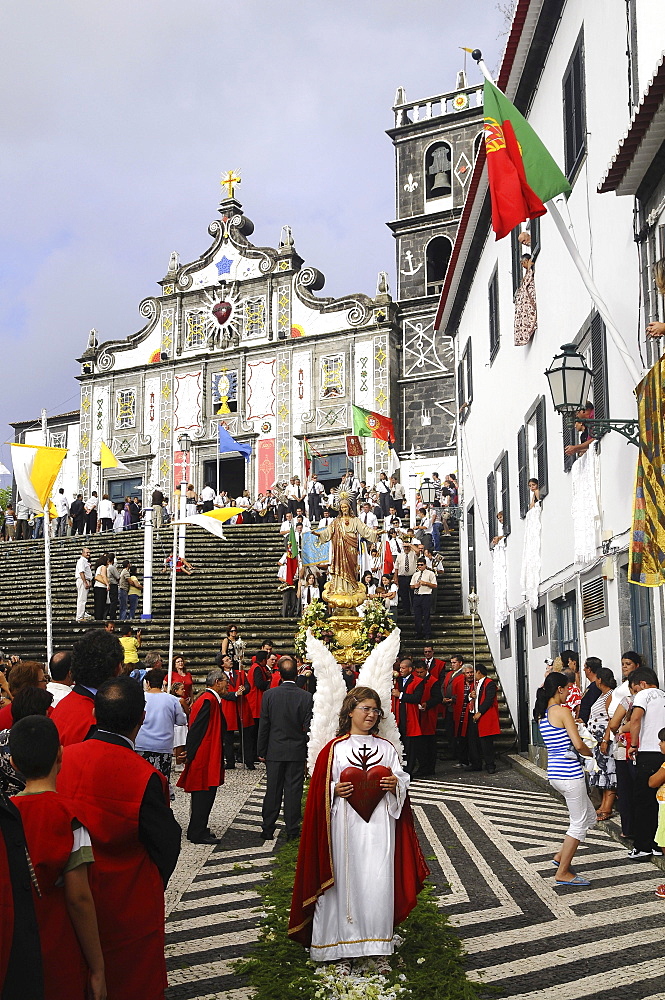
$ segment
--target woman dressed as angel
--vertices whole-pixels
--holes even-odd
[[[336,962],[338,975],[350,975],[353,959],[375,958],[378,972],[390,972],[388,957],[394,952],[394,928],[404,920],[416,903],[417,895],[429,873],[416,836],[408,796],[409,776],[403,769],[393,743],[376,735],[383,716],[379,694],[369,687],[357,687],[348,692],[341,707],[337,735],[319,752],[311,781],[304,816],[288,931],[290,937],[310,949],[310,957],[317,962]],[[374,790],[361,801],[364,774],[374,781]]]
[[[331,541],[330,565],[328,571],[328,582],[325,589],[332,594],[353,594],[359,591],[358,574],[358,537],[362,537],[375,544],[381,533],[369,527],[353,514],[348,499],[342,495],[339,505],[339,516],[321,532],[313,532],[321,542]]]

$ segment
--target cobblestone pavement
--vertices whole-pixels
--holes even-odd
[[[592,831],[577,853],[576,870],[591,880],[591,886],[577,889],[555,886],[551,858],[568,826],[565,807],[518,772],[501,766],[496,775],[470,774],[441,762],[436,779],[413,782],[411,796],[420,836],[443,907],[464,939],[469,977],[491,984],[503,1000],[661,1000],[665,997],[665,902],[653,896],[655,887],[663,882],[663,873],[649,863],[629,862],[626,848],[601,831]],[[243,1000],[252,994],[233,972],[230,961],[244,954],[257,936],[260,917],[256,883],[269,871],[276,842],[260,843],[261,773],[236,771],[219,794],[212,828],[225,834],[217,847],[201,849],[191,846],[178,868],[189,872],[171,892],[171,915],[167,927],[168,1000]]]

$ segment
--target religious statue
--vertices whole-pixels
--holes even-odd
[[[378,530],[370,528],[357,517],[353,515],[348,498],[342,495],[339,506],[340,514],[322,532],[314,532],[322,542],[331,541],[331,554],[327,582],[323,591],[323,599],[330,605],[342,608],[354,608],[363,603],[367,595],[365,587],[358,582],[358,541],[359,535],[374,545],[381,534]]]

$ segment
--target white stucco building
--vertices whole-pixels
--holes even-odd
[[[546,659],[569,647],[601,658],[619,677],[621,650],[638,649],[663,680],[663,591],[630,585],[626,573],[637,449],[616,431],[603,436],[597,451],[597,518],[588,495],[573,498],[574,462],[563,450],[576,439],[554,409],[544,373],[563,344],[575,343],[593,371],[592,396],[596,418],[636,419],[635,381],[599,315],[549,214],[529,226],[530,248],[518,243],[518,231],[497,243],[492,232],[485,157],[478,157],[443,290],[437,321],[440,334],[455,338],[459,416],[458,461],[464,518],[462,528],[463,591],[478,590],[481,615],[524,750],[531,741],[531,710]],[[566,208],[577,244],[640,373],[657,359],[662,342],[645,342],[645,325],[664,308],[651,278],[651,265],[665,254],[665,192],[663,181],[665,127],[662,49],[665,38],[665,5],[654,0],[624,4],[577,0],[518,0],[497,84],[530,122],[573,184]],[[537,574],[536,608],[525,600],[521,576],[530,477],[538,478],[543,496],[540,554],[528,557]],[[522,253],[530,250],[536,289],[537,328],[526,345],[514,345],[515,295],[523,276]],[[504,610],[495,607],[502,588],[493,578],[492,537],[505,534]],[[575,555],[574,521],[579,531],[589,533],[591,549],[585,560]],[[496,614],[504,627],[495,631]],[[496,517],[503,510],[503,530]]]

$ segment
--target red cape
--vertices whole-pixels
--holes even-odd
[[[319,753],[309,788],[303,822],[292,899],[288,933],[291,939],[309,948],[311,942],[313,916],[317,898],[334,884],[331,830],[331,809],[330,788],[334,745],[349,736],[342,736],[331,741]],[[396,822],[394,868],[394,927],[403,922],[416,904],[418,895],[429,872],[416,835],[409,799],[407,795],[399,818]]]

